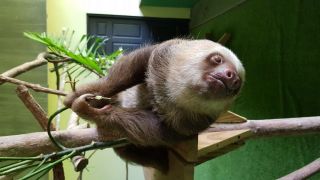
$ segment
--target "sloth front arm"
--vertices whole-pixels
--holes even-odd
[[[170,144],[180,139],[182,137],[177,136],[177,134],[169,128],[163,122],[159,120],[158,116],[150,110],[146,110],[134,108],[125,108],[111,105],[107,105],[101,108],[97,108],[92,106],[87,102],[87,98],[95,95],[89,94],[83,94],[75,100],[71,107],[73,111],[83,118],[93,122],[97,125],[98,129],[101,134],[110,133],[114,133],[118,138],[125,137],[129,139],[129,141],[136,145],[141,146],[170,146]]]
[[[144,82],[149,60],[150,55],[157,45],[151,45],[153,46],[148,46],[141,48],[121,57],[112,67],[109,72],[108,76],[102,78],[98,80],[88,84],[76,88],[76,91],[68,94],[64,101],[65,107],[71,107],[76,98],[82,95],[87,93],[97,95],[108,97],[114,96],[116,94],[137,84]]]

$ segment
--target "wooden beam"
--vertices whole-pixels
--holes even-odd
[[[194,178],[194,169],[196,165],[209,160],[220,155],[228,152],[244,144],[244,139],[248,138],[252,133],[248,128],[244,130],[240,130],[219,132],[207,132],[199,134],[196,138],[191,139],[177,144],[173,147],[169,153],[169,171],[166,175],[152,168],[144,168],[145,178],[147,180],[193,180]],[[241,123],[246,122],[246,118],[243,117],[229,111],[221,115],[222,116],[217,120],[219,124],[220,123]]]
[[[209,132],[203,133],[198,136],[198,143],[197,160],[197,164],[207,161],[223,154],[227,153],[244,144],[244,140],[252,135],[252,132],[248,129],[246,130],[237,130],[233,131],[217,132],[213,132],[215,133]]]
[[[228,111],[224,113],[213,123],[240,123],[245,122],[248,120],[245,117],[241,116],[230,111]]]

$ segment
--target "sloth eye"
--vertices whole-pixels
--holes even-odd
[[[215,54],[217,53],[210,55],[209,58],[209,62],[216,65],[221,64],[222,64],[224,60],[223,61],[223,57],[219,54]]]

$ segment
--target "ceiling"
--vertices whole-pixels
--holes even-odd
[[[167,7],[184,8],[189,8],[193,7],[193,5],[199,0],[141,0],[140,6],[152,6]]]

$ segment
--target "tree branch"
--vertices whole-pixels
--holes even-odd
[[[320,133],[320,116],[316,116],[314,117],[288,118],[278,119],[254,120],[249,120],[243,123],[215,123],[210,126],[205,132],[216,132],[236,130],[243,130],[247,129],[251,131],[251,135],[246,138],[248,138],[265,136],[288,135],[300,134],[313,133]],[[320,171],[320,158],[306,166],[286,176],[281,178],[281,180],[292,180],[305,179]]]
[[[309,164],[287,175],[279,179],[280,180],[295,180],[306,179],[310,177],[318,172],[320,172],[320,158],[317,159]]]
[[[28,62],[25,63],[15,67],[1,74],[2,75],[8,77],[15,77],[23,73],[33,69],[37,67],[41,66],[47,63],[47,59],[46,61],[45,57],[47,53],[45,52],[43,52],[39,54],[35,60]],[[6,82],[7,81],[0,80],[0,85]]]
[[[222,45],[226,45],[226,43],[230,40],[231,34],[227,33],[225,33],[218,39],[220,40],[216,41]]]
[[[250,120],[244,123],[235,123],[231,124],[219,123],[214,123],[206,132],[228,131],[233,130],[248,129],[252,131],[253,137],[280,135],[287,135],[320,132],[320,116],[313,117],[291,118],[280,119],[260,120]],[[33,156],[50,153],[58,150],[51,142],[46,133],[39,132],[37,133],[33,133],[21,135],[8,136],[0,137],[0,156]],[[53,132],[52,136],[67,147],[76,147],[89,144],[93,141],[104,141],[113,140],[117,138],[110,134],[99,135],[95,128],[90,128],[86,129],[79,129]],[[320,171],[320,159],[318,159],[308,165],[282,178],[282,180],[291,179],[301,179],[309,177]]]
[[[215,123],[210,126],[205,132],[215,132],[235,130],[249,129],[252,133],[253,136],[263,136],[286,135],[296,134],[313,133],[320,133],[320,116],[313,117],[290,118],[277,119],[255,120],[249,120],[244,123]]]
[[[23,85],[34,90],[35,91],[39,92],[43,92],[53,94],[59,95],[66,96],[66,93],[62,92],[63,91],[54,90],[49,88],[43,87],[38,84],[34,84],[23,81],[13,78],[8,77],[1,75],[0,76],[0,81],[10,82],[11,83],[19,85]]]
[[[260,136],[301,134],[304,133],[320,132],[320,116],[314,117],[291,118],[285,119],[275,119],[260,121],[262,120],[251,120],[244,123],[225,124],[223,123],[215,123],[205,132],[212,132],[245,129],[250,129],[253,133],[253,135]],[[29,156],[52,152],[57,150],[48,137],[47,133],[39,132],[35,133],[20,135],[0,137],[0,156]],[[93,141],[101,141],[114,140],[115,138],[112,134],[102,135],[99,136],[95,128],[89,128],[87,129],[76,129],[64,131],[53,132],[53,135],[56,139],[67,147],[75,147],[91,143]]]
[[[4,136],[0,137],[0,157],[9,156],[35,156],[41,154],[45,154],[53,152],[58,150],[56,146],[51,142],[46,132],[35,132],[37,133],[21,134],[23,135]],[[52,132],[53,137],[63,144],[64,146],[69,147],[76,147],[85,145],[89,144],[93,141],[105,141],[117,139],[113,135],[109,135],[99,136],[97,130],[94,128],[89,128],[87,129],[77,129],[65,131],[56,131]]]
[[[17,95],[33,115],[40,125],[42,129],[46,131],[48,120],[46,112],[42,109],[42,108],[34,99],[32,95],[28,92],[28,88],[27,87],[23,85],[19,85],[16,90]],[[51,126],[51,130],[55,130],[55,128],[52,124]]]

